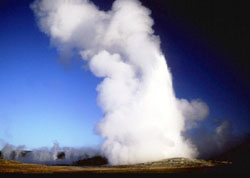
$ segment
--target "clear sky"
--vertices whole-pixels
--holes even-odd
[[[25,145],[29,148],[51,146],[55,140],[63,146],[89,146],[101,143],[101,139],[94,131],[94,125],[102,118],[102,113],[96,102],[97,93],[95,89],[101,79],[97,78],[86,69],[84,61],[76,54],[72,58],[68,64],[61,63],[56,49],[51,46],[49,39],[45,34],[40,32],[32,11],[29,6],[32,0],[2,0],[0,4],[0,136],[0,142],[16,145]],[[245,17],[245,8],[237,11],[228,17],[230,10],[234,5],[196,3],[192,4],[183,9],[184,5],[180,6],[169,1],[165,3],[153,3],[153,1],[143,1],[144,5],[152,10],[152,16],[155,21],[154,27],[156,34],[160,36],[162,42],[161,47],[164,52],[173,76],[173,80],[176,96],[180,98],[192,99],[199,98],[206,102],[210,109],[210,114],[203,124],[208,128],[213,127],[221,120],[227,120],[232,123],[235,132],[242,133],[248,131],[250,123],[249,118],[249,61],[245,62],[248,47],[243,35],[247,32],[244,20],[240,21],[241,17]],[[94,1],[100,8],[109,9],[113,1],[98,2]],[[210,18],[215,16],[219,18]]]

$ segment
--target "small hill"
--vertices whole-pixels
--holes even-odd
[[[137,164],[134,166],[145,167],[174,167],[178,168],[185,167],[205,167],[214,166],[220,164],[231,164],[230,162],[226,162],[220,161],[222,162],[209,161],[187,158],[178,157],[174,158],[164,159],[160,161],[150,162]]]
[[[93,156],[95,157],[87,158],[74,162],[73,165],[76,166],[102,166],[108,164],[108,160],[104,157],[98,156]]]

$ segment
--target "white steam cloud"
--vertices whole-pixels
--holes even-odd
[[[218,125],[214,130],[209,130],[204,127],[198,127],[194,130],[192,131],[195,133],[187,133],[186,132],[185,137],[189,138],[199,151],[199,157],[204,159],[210,159],[215,156],[219,155],[225,151],[229,150],[229,149],[238,144],[244,139],[244,135],[237,135],[233,134],[232,129],[232,125],[230,122],[226,121],[221,121]]]
[[[183,132],[190,128],[195,127],[197,121],[203,120],[207,116],[209,112],[208,106],[200,100],[189,101],[182,99],[180,100],[175,97],[172,84],[172,77],[167,65],[166,60],[160,48],[160,40],[158,36],[155,36],[152,27],[153,21],[150,15],[150,10],[142,6],[140,2],[136,0],[115,0],[110,11],[104,11],[100,10],[92,3],[87,0],[37,0],[31,6],[35,13],[41,30],[51,38],[51,42],[56,46],[61,54],[67,54],[73,49],[77,50],[83,59],[87,62],[90,69],[97,77],[103,78],[103,81],[97,86],[98,96],[98,102],[104,114],[104,116],[96,126],[96,130],[104,139],[101,149],[102,153],[106,156],[111,164],[129,164],[150,161],[179,156],[184,157],[196,157],[198,153],[196,148],[188,139],[183,137]]]
[[[0,153],[1,153],[0,158],[19,161],[26,163],[34,163],[54,165],[65,164],[70,165],[77,161],[96,156],[99,156],[100,154],[98,149],[96,149],[88,147],[80,148],[64,147],[60,147],[58,143],[54,143],[52,148],[44,147],[30,150],[30,151],[25,150],[25,146],[24,145],[20,146],[16,146],[9,144],[5,144]],[[61,157],[60,159],[60,155],[61,153]]]

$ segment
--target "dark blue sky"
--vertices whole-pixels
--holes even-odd
[[[225,1],[208,1],[189,0],[180,2],[176,1],[143,1],[144,4],[152,10],[152,15],[155,21],[155,31],[161,38],[163,50],[167,59],[168,64],[172,72],[174,85],[177,97],[190,99],[195,98],[200,98],[207,103],[210,108],[211,112],[208,119],[228,120],[232,122],[236,130],[242,128],[249,130],[250,102],[250,82],[249,80],[250,72],[249,68],[250,64],[249,58],[250,40],[249,31],[250,23],[248,19],[249,13],[247,7],[249,7],[249,2]]]
[[[0,139],[15,145],[25,144],[29,147],[51,146],[56,139],[63,146],[83,146],[100,144],[101,140],[93,131],[95,125],[103,115],[96,104],[97,93],[95,89],[100,80],[96,78],[88,71],[84,70],[84,62],[76,54],[67,65],[60,62],[59,56],[55,48],[51,47],[49,39],[45,34],[41,33],[36,23],[33,13],[29,7],[31,0],[2,0],[0,4],[0,128]],[[194,99],[199,98],[208,104],[211,113],[203,124],[207,128],[215,127],[222,120],[227,120],[231,122],[235,132],[241,133],[249,130],[250,122],[250,100],[249,95],[250,84],[249,79],[250,75],[249,64],[249,19],[248,4],[243,4],[243,2],[229,1],[225,3],[214,1],[154,1],[146,0],[142,3],[152,10],[152,16],[155,22],[154,28],[156,34],[160,36],[162,48],[173,76],[173,81],[176,94],[178,98]],[[112,4],[111,0],[101,2],[97,0],[93,1],[102,9],[109,9]]]

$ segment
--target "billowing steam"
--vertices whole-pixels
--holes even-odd
[[[70,165],[77,161],[96,156],[100,155],[98,149],[90,148],[87,147],[83,148],[61,147],[60,147],[58,143],[54,143],[53,147],[49,148],[47,147],[39,148],[31,150],[26,151],[24,146],[15,146],[10,144],[6,144],[2,149],[0,158],[1,157],[5,159],[20,161],[26,163],[31,163],[48,164],[52,165],[54,164],[58,165],[59,164],[65,164]]]
[[[171,157],[196,157],[198,153],[197,149],[188,138],[183,136],[183,133],[189,129],[196,127],[196,122],[204,119],[209,114],[209,108],[205,103],[199,100],[194,100],[190,102],[184,99],[177,99],[173,90],[172,81],[172,77],[163,54],[160,48],[160,40],[158,36],[155,36],[152,27],[153,21],[150,15],[150,10],[142,6],[140,2],[136,0],[115,0],[110,11],[104,11],[100,10],[92,3],[87,0],[37,0],[31,6],[37,18],[40,29],[50,37],[52,44],[56,46],[61,55],[68,55],[72,49],[77,50],[95,76],[103,78],[103,81],[97,86],[98,96],[98,103],[105,115],[96,126],[96,130],[104,139],[101,149],[102,153],[106,156],[111,164],[127,164],[158,160]]]

